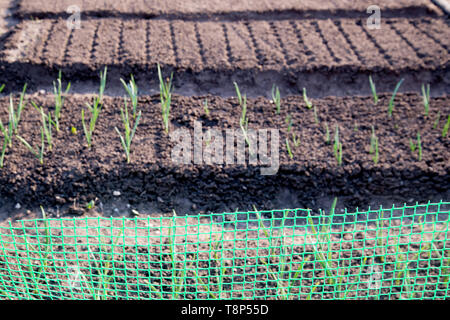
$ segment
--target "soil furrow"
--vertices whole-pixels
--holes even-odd
[[[126,65],[135,65],[140,63],[143,61],[147,62],[148,59],[150,47],[147,41],[144,43],[137,39],[146,39],[147,35],[147,28],[148,26],[145,20],[138,20],[135,22],[125,21],[122,31],[122,36],[123,48],[121,54],[122,63]]]
[[[417,23],[417,21],[412,21],[414,20],[408,21],[413,25],[424,33],[428,37],[443,48],[448,51],[450,51],[450,31],[449,24],[448,20],[444,21],[438,19],[431,21],[427,20],[422,23]]]
[[[244,22],[244,26],[245,26],[249,36],[257,61],[257,68],[261,68],[264,66],[270,68],[280,63],[280,59],[275,58],[275,60],[269,58],[277,57],[276,53],[271,50],[273,48],[268,48],[264,46],[262,42],[257,40],[262,40],[261,38],[268,30],[263,31],[262,34],[258,34],[257,31],[261,25],[257,26],[258,22],[251,23],[249,22]],[[271,57],[268,56],[271,55]]]
[[[308,65],[313,59],[312,55],[313,55],[312,51],[308,48],[308,44],[304,40],[302,36],[301,32],[294,20],[291,20],[288,25],[276,22],[280,31],[280,35],[283,34],[282,40],[286,43],[286,47],[289,54],[293,60],[292,66],[295,67],[299,65]]]
[[[150,59],[147,61],[152,68],[158,62],[163,65],[176,65],[176,50],[174,46],[173,37],[171,33],[171,29],[169,21],[149,21],[150,36],[149,40],[150,55]]]
[[[47,64],[51,67],[53,65],[63,65],[64,55],[68,41],[71,31],[65,25],[60,23],[56,23],[50,28],[48,40],[45,44],[42,53],[43,62]]]
[[[328,65],[332,67],[334,66],[332,65],[339,65],[342,61],[342,59],[336,56],[336,55],[330,44],[329,40],[324,35],[324,33],[319,23],[319,21],[313,21],[312,20],[311,25],[315,30],[315,31],[324,45],[326,49],[326,51],[328,51],[329,56],[333,59],[334,63],[329,63]]]
[[[358,50],[357,45],[350,35],[345,29],[344,31],[344,26],[342,22],[340,21],[335,21],[335,24],[338,30],[342,35],[355,56],[356,56],[359,61],[362,65],[367,65],[368,63],[368,59],[367,59],[361,55],[360,51]],[[361,34],[359,34],[358,37],[358,41],[355,42],[362,42],[361,39]],[[366,45],[370,43],[365,38],[366,42]],[[362,51],[366,51],[368,49],[365,47]],[[376,50],[376,48],[373,49]]]
[[[258,65],[258,60],[255,54],[255,50],[251,42],[249,34],[247,29],[243,23],[239,22],[240,23],[224,23],[227,27],[226,30],[228,31],[227,38],[230,44],[230,50],[232,55],[233,63],[231,66],[236,65],[240,65],[244,69],[251,69]]]
[[[315,68],[326,67],[324,68],[331,69],[335,65],[334,60],[329,51],[327,47],[321,38],[319,33],[317,32],[317,28],[313,25],[315,21],[308,21],[302,22],[294,21],[293,25],[295,25],[299,36],[299,44],[303,45],[307,47],[306,53],[310,55],[308,66]]]
[[[283,55],[284,60],[284,64],[289,67],[292,63],[291,64],[292,60],[290,57],[282,39],[278,30],[277,25],[274,21],[272,21],[268,23],[271,30],[276,40],[277,44]]]
[[[425,64],[429,63],[433,58],[438,57],[444,63],[448,62],[449,58],[449,52],[441,46],[436,46],[434,41],[412,25],[398,22],[395,22],[391,25],[396,28],[401,35],[407,39],[411,46],[414,46],[417,54],[419,58],[423,59]]]
[[[363,62],[358,60],[358,57],[354,54],[345,37],[331,20],[324,20],[322,21],[318,21],[318,27],[320,28],[322,36],[325,40],[333,53],[338,60],[338,62],[342,62],[342,64],[355,65],[364,66]]]
[[[110,20],[103,20],[100,22],[95,50],[94,60],[93,67],[99,69],[104,67],[102,66],[113,65],[120,65],[118,55],[120,48],[120,41],[121,20],[112,19]]]
[[[356,21],[356,25],[360,28],[367,38],[377,50],[375,50],[379,53],[378,56],[383,58],[381,59],[387,63],[380,63],[380,65],[384,65],[388,64],[390,68],[395,68],[394,66],[394,62],[391,55],[384,50],[381,46],[377,41],[373,34],[369,32],[366,27],[365,29],[361,21]],[[375,66],[378,64],[377,61]],[[363,49],[363,51],[367,51],[365,50]]]
[[[198,23],[194,23],[194,27],[195,35],[197,43],[199,49],[199,53],[201,58],[202,64],[202,66],[206,67],[206,61],[205,50],[203,42],[201,38],[201,33],[200,35],[199,27]]]
[[[417,59],[419,60],[423,60],[425,56],[419,52],[419,50],[416,45],[411,42],[404,34],[400,32],[400,29],[395,26],[395,22],[393,20],[391,24],[390,22],[388,25],[401,39],[414,53]],[[419,66],[422,67],[422,65]]]
[[[171,21],[171,31],[174,43],[174,47],[176,52],[175,56],[177,65],[182,70],[187,69],[191,69],[197,72],[201,71],[203,67],[199,44],[196,36],[194,23],[188,23],[181,21]]]
[[[67,64],[68,62],[69,51],[71,47],[73,44],[73,29],[71,29],[68,36],[67,40],[65,44],[64,51],[62,58],[62,64]]]
[[[100,25],[100,21],[98,21],[94,28],[94,32],[95,33],[91,34],[92,38],[90,50],[90,62],[92,65],[95,61],[95,57],[96,49],[98,45],[98,37]],[[81,37],[77,37],[81,40],[79,41],[81,41],[85,40]],[[80,61],[80,65],[82,62],[83,61]]]
[[[422,66],[421,60],[417,57],[414,50],[407,46],[405,42],[392,29],[387,26],[383,27],[379,29],[375,29],[369,30],[366,25],[362,24],[362,28],[366,30],[373,38],[383,51],[388,55],[391,62],[394,68],[401,65],[408,65],[412,69],[420,69]]]
[[[226,31],[224,31],[225,26],[212,22],[202,22],[198,23],[199,37],[200,37],[203,49],[203,61],[205,68],[212,70],[216,69],[219,70],[229,69],[232,63],[229,51],[229,44],[226,38]]]

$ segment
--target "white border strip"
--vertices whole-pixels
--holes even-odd
[[[447,15],[450,15],[450,2],[447,0],[432,0],[432,2],[442,9]]]

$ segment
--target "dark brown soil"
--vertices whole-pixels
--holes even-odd
[[[334,95],[369,94],[367,83],[368,74],[372,74],[380,92],[391,92],[400,78],[406,78],[400,91],[417,91],[423,82],[430,83],[435,94],[448,93],[450,30],[447,19],[425,17],[417,18],[383,18],[383,28],[376,30],[368,29],[365,18],[315,19],[275,18],[211,21],[213,20],[149,19],[96,18],[83,21],[81,30],[68,30],[65,19],[25,20],[18,24],[4,41],[0,64],[7,90],[19,89],[25,81],[33,88],[52,83],[58,71],[62,70],[66,77],[81,82],[96,79],[105,65],[109,67],[111,78],[118,80],[133,73],[140,85],[150,83],[151,87],[157,88],[156,64],[160,63],[166,71],[175,71],[175,87],[183,89],[176,92],[189,95],[200,92],[230,96],[233,90],[233,80],[237,82],[253,96],[265,96],[275,82],[286,93],[297,94],[305,86],[312,97]],[[119,86],[113,86],[115,92]]]
[[[107,200],[113,198],[113,191],[120,191],[123,198],[133,203],[150,201],[156,203],[162,212],[169,212],[174,208],[180,213],[211,211],[222,212],[251,209],[254,204],[260,209],[284,206],[308,207],[315,208],[314,199],[323,195],[348,196],[347,208],[363,207],[370,197],[385,195],[424,202],[441,193],[445,199],[450,183],[449,167],[450,150],[448,137],[441,137],[442,128],[450,111],[448,97],[432,98],[429,118],[425,118],[422,97],[416,94],[397,95],[392,119],[387,116],[387,107],[390,96],[381,96],[378,105],[374,105],[371,97],[313,99],[320,124],[315,123],[312,109],[308,109],[300,97],[288,97],[282,100],[281,114],[277,116],[275,106],[264,98],[250,99],[248,105],[249,129],[280,129],[280,168],[275,176],[261,176],[260,166],[248,165],[177,165],[171,161],[171,152],[175,145],[163,131],[159,96],[144,96],[139,99],[139,108],[143,114],[132,147],[132,163],[127,165],[115,126],[122,130],[120,116],[121,98],[106,98],[94,135],[92,151],[87,148],[81,122],[81,110],[92,97],[75,95],[67,97],[62,116],[62,131],[54,137],[54,150],[46,153],[44,166],[15,138],[13,148],[7,151],[4,168],[0,170],[0,192],[5,197],[20,203],[61,204],[85,203],[96,198]],[[241,111],[236,98],[226,99],[212,96],[189,98],[174,95],[171,117],[171,131],[185,127],[192,133],[195,121],[201,121],[204,130],[211,128],[224,132],[227,128],[238,130]],[[40,140],[38,112],[29,105],[23,113],[19,134],[33,145],[37,145]],[[339,166],[333,154],[333,141],[336,124],[343,147],[343,165]],[[379,140],[380,159],[375,165],[369,150],[372,125]],[[419,162],[417,152],[411,152],[409,142],[415,139],[420,131],[424,158]],[[302,143],[295,149],[285,121],[288,114],[292,116],[293,130]],[[53,104],[53,96],[33,96],[28,98],[51,109]],[[1,117],[5,123],[8,98],[2,98],[0,103]],[[286,150],[285,137],[289,137],[294,159],[290,159]],[[330,127],[331,145],[325,142],[325,122]],[[206,117],[202,104],[206,97],[209,101],[210,116]],[[436,130],[432,128],[439,111],[441,117]],[[71,134],[71,126],[77,127],[78,135]]]

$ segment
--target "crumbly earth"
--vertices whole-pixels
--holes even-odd
[[[275,175],[262,175],[263,163],[250,164],[247,150],[245,165],[231,164],[222,156],[223,164],[194,163],[182,164],[174,163],[173,152],[180,142],[165,133],[162,124],[159,96],[146,96],[139,99],[138,110],[142,111],[142,116],[132,144],[131,163],[128,164],[115,127],[123,131],[120,113],[124,99],[106,97],[94,132],[92,149],[88,149],[81,121],[81,111],[94,97],[83,95],[70,95],[66,99],[61,119],[61,132],[54,132],[52,151],[46,151],[43,166],[18,139],[14,138],[13,147],[7,149],[4,168],[0,170],[0,191],[6,199],[23,204],[38,203],[44,205],[78,205],[83,207],[91,200],[107,201],[115,198],[114,191],[131,204],[150,202],[155,204],[159,212],[169,212],[173,209],[180,213],[205,212],[229,212],[252,209],[254,204],[260,209],[267,209],[292,207],[317,208],[313,200],[326,195],[347,198],[342,204],[350,210],[367,206],[367,200],[374,196],[394,196],[420,202],[427,201],[440,194],[444,200],[450,183],[449,166],[449,138],[440,135],[450,109],[448,97],[432,98],[429,117],[425,117],[421,95],[413,94],[401,94],[396,97],[393,117],[388,116],[387,107],[390,96],[382,95],[377,105],[368,97],[312,99],[318,117],[316,122],[313,109],[308,109],[300,97],[287,97],[282,100],[280,114],[277,114],[275,105],[265,98],[248,99],[249,129],[278,129],[280,133],[279,146],[279,168]],[[225,99],[214,96],[192,97],[173,96],[170,118],[170,132],[185,129],[195,143],[194,127],[196,122],[203,127],[203,150],[207,150],[207,129],[214,129],[226,139],[226,130],[233,129],[241,135],[240,125],[241,109],[236,98]],[[29,96],[18,133],[33,146],[40,145],[40,114],[29,104],[33,101],[47,110],[52,110],[53,96]],[[339,165],[333,151],[336,126],[339,126],[339,140],[342,145],[342,165]],[[376,164],[370,151],[372,125],[379,142],[379,159]],[[417,132],[421,137],[422,157],[420,161],[418,151],[411,152],[410,140],[417,144]],[[0,100],[0,116],[5,122],[8,99],[4,98]],[[209,102],[209,116],[204,112],[203,103],[206,98]],[[291,160],[287,150],[287,138],[293,155]],[[327,143],[326,126],[329,128],[331,142]],[[268,139],[268,156],[273,155]],[[285,119],[290,118],[292,122],[291,130]],[[293,133],[300,143],[295,147]],[[437,129],[433,128],[440,113]],[[76,128],[77,134],[73,134],[72,127]],[[213,146],[216,138],[210,138]]]

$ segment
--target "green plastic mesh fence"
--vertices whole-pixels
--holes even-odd
[[[450,258],[449,227],[450,202],[442,202],[350,213],[330,211],[313,212],[306,209],[229,213],[193,216],[112,218],[45,219],[15,222],[0,228],[0,298],[5,299],[332,299],[445,299],[449,297]]]

